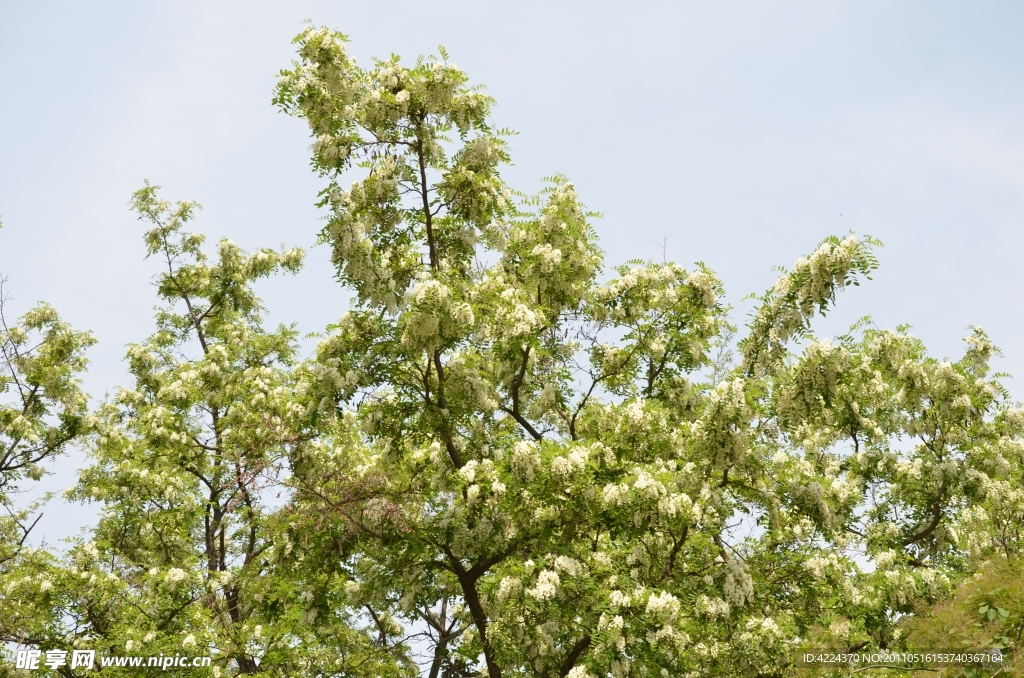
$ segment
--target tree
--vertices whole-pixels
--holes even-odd
[[[732,361],[727,350],[731,333],[721,284],[708,267],[630,262],[605,281],[594,229],[570,181],[556,175],[540,197],[519,201],[498,174],[509,156],[503,132],[488,123],[492,101],[441,53],[404,67],[396,55],[363,70],[346,52],[344,35],[310,27],[296,38],[300,60],[281,74],[275,102],[308,122],[314,137],[312,167],[329,180],[319,201],[330,217],[320,238],[332,248],[338,279],[357,295],[300,379],[313,427],[328,427],[335,442],[296,457],[295,478],[296,551],[347,578],[350,605],[426,629],[433,651],[428,674],[508,676],[775,675],[788,667],[796,642],[811,637],[841,645],[885,647],[899,643],[896,622],[920,598],[936,597],[995,546],[1016,553],[1021,502],[1002,502],[999,488],[1020,487],[1022,416],[987,366],[995,350],[980,327],[972,330],[964,357],[955,363],[933,359],[907,329],[880,330],[863,320],[834,341],[813,336],[810,321],[832,309],[838,292],[868,277],[876,265],[873,238],[829,237],[764,294]],[[858,556],[874,562],[873,572],[858,566]],[[382,640],[398,633],[381,623]],[[363,173],[346,189],[341,178]]]
[[[90,429],[87,396],[81,391],[80,375],[86,366],[85,350],[95,342],[91,334],[73,330],[48,304],[40,304],[12,323],[4,314],[6,298],[0,278],[0,509],[0,585],[4,592],[5,601],[0,617],[0,639],[7,643],[32,641],[25,631],[37,626],[45,612],[10,594],[16,589],[31,589],[44,593],[52,588],[54,582],[44,577],[34,577],[40,568],[53,560],[45,549],[27,544],[30,533],[41,516],[38,510],[44,499],[26,502],[23,492],[45,475],[47,465],[65,453],[69,445]]]
[[[77,440],[87,446],[91,461],[68,497],[101,505],[99,525],[65,552],[23,548],[29,513],[13,511],[0,528],[3,639],[40,648],[91,648],[108,655],[211,654],[214,665],[188,675],[361,676],[603,676],[778,676],[792,673],[796,649],[809,644],[841,650],[915,647],[975,603],[985,628],[964,641],[1000,639],[1010,653],[1019,645],[1019,596],[1012,586],[990,591],[1020,562],[1024,519],[1024,417],[989,366],[996,350],[982,329],[973,327],[960,360],[933,359],[906,326],[884,331],[864,318],[835,339],[815,336],[813,320],[833,310],[840,292],[871,277],[880,243],[867,236],[828,237],[762,294],[738,342],[722,284],[708,266],[632,261],[607,271],[588,212],[568,178],[555,175],[537,197],[526,197],[503,183],[509,133],[490,124],[492,101],[441,53],[407,67],[395,56],[362,69],[347,55],[344,35],[310,27],[296,38],[300,59],[280,77],[274,102],[311,125],[314,168],[327,180],[318,202],[328,215],[320,240],[331,248],[339,280],[356,298],[307,360],[299,357],[294,327],[266,328],[253,282],[301,267],[302,251],[263,249],[251,254],[222,239],[211,261],[201,236],[185,231],[199,205],[163,201],[149,183],[133,195],[132,207],[147,225],[146,252],[161,264],[155,334],[127,351],[132,383],[89,414],[77,381],[90,336],[73,332],[44,306],[5,331],[0,416],[0,480],[10,489],[41,474],[38,464]]]
[[[344,608],[317,617],[317,610],[335,595],[329,575],[299,580],[275,566],[288,549],[287,528],[275,520],[289,455],[315,443],[301,427],[301,410],[292,396],[296,332],[290,327],[265,330],[251,284],[276,272],[297,272],[304,257],[302,251],[262,249],[249,255],[227,239],[219,242],[214,263],[202,252],[203,237],[183,230],[199,206],[191,202],[170,203],[158,198],[157,187],[147,185],[133,195],[132,207],[149,227],[145,235],[147,253],[165,268],[156,280],[162,307],[157,310],[157,330],[146,342],[130,346],[127,363],[135,382],[98,408],[89,442],[92,462],[68,497],[101,504],[102,516],[89,541],[80,541],[63,562],[47,562],[36,578],[45,578],[51,586],[19,592],[21,604],[43,612],[32,635],[18,639],[46,649],[84,647],[109,655],[213,654],[213,665],[206,669],[188,668],[189,675],[264,674],[277,675],[402,675],[400,658],[373,649],[366,636],[349,626]],[[138,668],[106,668],[118,675],[138,675]]]

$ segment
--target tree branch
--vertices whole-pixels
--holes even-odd
[[[588,634],[575,644],[563,663],[559,671],[559,677],[565,678],[576,664],[582,654],[590,647],[591,642],[591,638]]]

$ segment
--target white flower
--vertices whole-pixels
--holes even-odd
[[[898,557],[896,552],[892,550],[887,550],[878,554],[875,558],[875,565],[878,570],[884,570],[892,566]]]
[[[502,329],[503,334],[508,338],[523,336],[533,331],[538,324],[538,316],[528,307],[523,304],[518,304],[510,311],[498,311],[496,321]]]
[[[186,572],[180,568],[171,568],[165,576],[164,581],[173,587],[187,578]]]
[[[660,514],[669,517],[675,517],[676,515],[689,513],[692,508],[692,501],[689,496],[684,493],[675,493],[662,497],[659,501],[658,509]]]
[[[469,460],[459,471],[459,475],[467,482],[473,482],[476,475],[476,468],[479,463],[475,460]]]
[[[608,484],[603,488],[602,495],[602,499],[605,504],[614,505],[620,505],[626,502],[628,498],[628,486],[621,484]]]
[[[187,647],[196,646],[197,642],[194,634],[188,634],[182,641],[181,645]]]
[[[498,592],[498,599],[503,602],[520,591],[522,587],[522,583],[518,577],[507,576],[502,579],[499,585]]]
[[[609,596],[609,601],[611,605],[615,607],[624,606],[629,606],[631,601],[631,597],[619,590],[613,590]]]
[[[556,572],[549,570],[543,570],[538,576],[537,584],[532,588],[527,590],[526,594],[538,600],[542,601],[550,599],[557,595],[560,584],[560,580],[559,576]]]
[[[695,271],[688,276],[687,284],[700,293],[702,302],[707,305],[715,304],[716,299],[716,294],[714,290],[712,278],[702,271]]]
[[[565,457],[560,456],[553,458],[551,466],[551,471],[553,475],[560,476],[564,478],[568,478],[576,472],[584,469],[586,465],[589,454],[587,448],[575,448]]]
[[[540,266],[542,273],[548,273],[552,272],[554,268],[560,264],[562,260],[562,254],[560,250],[551,246],[550,244],[544,244],[535,246],[531,254],[537,256],[541,259]]]
[[[814,556],[805,561],[804,566],[815,578],[820,579],[824,578],[828,570],[829,562],[827,559],[818,556]]]
[[[583,571],[583,565],[578,561],[566,556],[558,556],[554,563],[555,570],[562,573],[567,574],[571,577],[578,577]]]
[[[638,399],[630,402],[625,408],[625,413],[629,422],[634,425],[639,425],[643,423],[645,415],[644,408],[644,402]]]
[[[387,515],[391,504],[386,499],[379,497],[374,497],[367,501],[364,510],[364,516],[368,523],[372,525],[376,525],[383,521]]]
[[[610,668],[613,678],[624,678],[629,674],[631,667],[631,662],[627,659],[623,658],[614,660],[610,663]],[[620,652],[624,651],[624,638],[620,636],[618,648]]]
[[[713,599],[705,595],[701,595],[697,601],[697,609],[707,615],[713,617],[721,616],[722,617],[728,616],[730,610],[730,606],[726,601],[717,598]]]
[[[754,591],[752,578],[740,562],[735,559],[730,559],[726,564],[727,571],[723,586],[724,597],[731,605],[741,606],[753,599]]]
[[[634,484],[634,489],[638,490],[641,494],[645,495],[651,498],[655,498],[665,493],[665,488],[664,484],[656,480],[646,471],[642,470],[638,470],[638,476]]]
[[[655,616],[664,621],[668,621],[674,618],[680,612],[680,604],[678,599],[668,592],[663,592],[660,594],[651,595],[647,603],[646,612]]]
[[[529,480],[533,479],[535,469],[540,465],[540,459],[535,446],[532,442],[526,441],[521,441],[515,445],[511,463],[513,471],[519,476]]]
[[[831,623],[829,629],[832,634],[841,638],[846,638],[849,634],[851,626],[850,621],[846,619],[840,619]]]

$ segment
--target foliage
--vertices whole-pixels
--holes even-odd
[[[966,578],[957,588],[953,597],[930,606],[923,606],[906,619],[907,643],[909,647],[1000,648],[1004,657],[1016,659],[1001,675],[1016,676],[1024,674],[1024,669],[1019,662],[1024,624],[1024,588],[1020,579],[1024,566],[1019,558],[1009,559],[997,558],[982,565],[973,576]]]
[[[87,430],[87,400],[80,387],[79,375],[86,367],[84,351],[95,342],[90,333],[74,331],[50,305],[40,304],[10,325],[3,313],[5,298],[0,283],[0,395],[4,398],[0,403],[0,501],[8,510],[25,480],[40,480],[45,463],[64,452],[68,443]],[[10,554],[4,554],[0,559],[6,561]]]
[[[833,644],[895,644],[895,620],[920,600],[941,596],[963,567],[996,548],[1016,552],[1020,514],[1021,415],[987,367],[995,350],[980,327],[968,337],[966,355],[955,363],[933,359],[905,327],[889,332],[862,322],[834,341],[812,336],[811,319],[830,310],[839,291],[868,277],[876,265],[872,238],[828,238],[761,298],[734,366],[714,358],[731,333],[721,285],[709,268],[634,262],[606,281],[590,217],[567,179],[555,176],[542,196],[515,205],[498,172],[508,153],[487,120],[492,103],[446,60],[422,59],[408,69],[395,57],[362,70],[346,53],[344,36],[311,27],[297,38],[301,60],[281,77],[276,102],[309,122],[314,135],[313,166],[330,181],[321,195],[331,217],[320,237],[333,248],[339,279],[359,295],[303,375],[303,392],[319,420],[347,428],[330,454],[296,467],[300,490],[291,509],[329,527],[331,540],[314,529],[299,549],[352,555],[337,562],[359,602],[411,624],[426,624],[436,652],[429,674],[483,671],[488,675],[756,675],[783,671],[796,641],[822,627]],[[358,169],[363,177],[343,189],[340,176]]]
[[[35,645],[57,648],[88,647],[110,655],[211,654],[216,658],[210,669],[189,669],[223,676],[223,671],[293,676],[315,665],[317,675],[392,675],[362,634],[347,625],[343,602],[313,625],[317,606],[339,595],[329,576],[295,582],[286,571],[274,577],[280,557],[289,547],[287,527],[274,520],[289,455],[312,442],[301,426],[302,411],[292,398],[291,368],[295,361],[295,332],[292,328],[264,329],[251,282],[280,271],[297,272],[304,256],[300,250],[244,252],[230,241],[221,240],[213,263],[203,254],[203,237],[182,230],[199,205],[161,201],[149,184],[134,195],[132,207],[150,227],[145,236],[147,255],[160,261],[165,270],[156,280],[162,307],[157,310],[157,330],[147,342],[129,347],[128,365],[135,382],[97,410],[90,444],[92,461],[68,497],[102,504],[102,516],[91,540],[73,548],[67,563],[43,562],[35,578],[48,584],[15,584],[22,605],[39,611],[38,619],[22,621]],[[138,669],[103,669],[131,676]]]
[[[299,60],[281,74],[274,101],[311,126],[313,168],[324,178],[322,242],[331,248],[338,281],[354,292],[355,300],[307,359],[299,357],[294,327],[266,328],[253,282],[301,267],[300,250],[246,252],[224,239],[208,259],[202,237],[184,230],[199,205],[163,202],[148,184],[133,195],[132,207],[147,224],[146,254],[160,262],[156,332],[127,351],[132,384],[88,416],[74,378],[89,338],[52,321],[24,320],[30,330],[53,331],[39,383],[49,384],[31,426],[49,456],[76,437],[89,447],[90,463],[69,498],[101,505],[99,526],[65,554],[33,549],[5,565],[5,638],[37,647],[92,647],[108,654],[211,653],[210,675],[437,676],[775,676],[792,674],[795,650],[809,642],[835,649],[899,649],[933,641],[936,625],[980,624],[965,641],[1019,643],[1019,607],[1009,568],[1020,561],[1024,518],[1024,417],[989,366],[996,350],[981,328],[972,328],[959,360],[936,360],[907,328],[880,329],[864,318],[839,338],[817,337],[813,319],[834,310],[840,292],[869,278],[877,266],[875,238],[827,237],[760,297],[738,342],[722,283],[708,266],[634,261],[606,270],[590,213],[567,178],[556,174],[538,196],[526,197],[503,183],[508,134],[489,121],[494,102],[441,52],[407,67],[395,56],[362,69],[348,54],[344,35],[310,27],[297,37]],[[1,470],[9,484],[41,471],[29,465]],[[31,457],[16,431],[0,442]],[[18,374],[35,374],[32,362],[7,360]],[[4,544],[18,540],[14,521]]]
[[[22,586],[47,591],[54,585],[49,579],[34,580],[30,577],[36,563],[49,561],[49,554],[39,548],[26,545],[31,531],[41,516],[37,511],[43,499],[26,502],[22,494],[43,476],[47,464],[64,454],[71,443],[90,429],[87,398],[81,389],[80,375],[86,366],[84,351],[95,342],[91,334],[73,330],[50,305],[40,304],[11,324],[3,313],[6,300],[0,279],[0,505],[4,514],[0,517],[0,584],[3,588],[5,601],[0,617],[0,637],[6,642],[25,641],[26,618],[33,619],[39,615],[29,602],[11,596],[12,591]]]

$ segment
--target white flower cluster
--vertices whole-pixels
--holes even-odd
[[[557,572],[567,575],[572,578],[578,577],[584,572],[584,567],[582,563],[568,556],[558,556],[554,562],[554,567]]]
[[[850,235],[836,244],[826,241],[807,259],[799,258],[794,265],[794,273],[808,272],[810,279],[810,284],[800,290],[801,294],[816,303],[830,298],[836,285],[845,285],[845,277],[851,269],[859,252],[859,243],[857,237]]]
[[[522,589],[522,583],[519,577],[507,576],[500,581],[497,594],[499,601],[503,602],[517,595]]]
[[[544,601],[554,598],[559,592],[561,582],[558,573],[552,570],[542,570],[539,574],[535,586],[526,590],[526,594],[540,601]]]
[[[730,558],[725,564],[726,574],[723,585],[723,593],[725,600],[733,606],[739,607],[754,600],[754,588],[753,581],[749,573],[742,563],[735,558]]]
[[[699,270],[688,274],[684,268],[674,263],[619,268],[620,276],[606,285],[596,288],[593,297],[596,305],[594,311],[599,319],[610,319],[631,325],[650,312],[679,308],[681,303],[710,307],[717,302],[716,287],[718,283],[707,271]]]
[[[731,606],[724,600],[717,598],[711,598],[703,594],[698,597],[696,606],[698,611],[712,618],[719,617],[726,617],[730,614]]]
[[[667,518],[675,518],[678,516],[684,516],[691,513],[694,507],[692,499],[685,493],[670,493],[660,499],[658,505],[658,512],[663,516]]]
[[[602,499],[605,504],[611,506],[617,506],[629,503],[629,487],[624,484],[619,484],[611,483],[603,487],[602,494]]]
[[[891,602],[898,605],[904,605],[917,598],[918,592],[917,581],[912,573],[906,571],[896,570],[888,570],[883,573],[884,580],[889,587],[888,594]]]
[[[580,446],[574,446],[572,450],[565,456],[557,456],[552,459],[551,464],[551,474],[566,481],[577,473],[585,469],[589,455],[589,451],[586,447]]]
[[[632,599],[631,595],[617,589],[613,589],[609,594],[609,602],[611,609],[616,610],[620,607],[626,607],[630,606]]]
[[[432,351],[445,342],[463,335],[474,323],[474,314],[469,304],[456,300],[450,288],[437,280],[426,278],[416,282],[408,296],[409,308],[402,318],[402,342],[407,348]]]
[[[680,611],[680,601],[670,593],[664,591],[659,594],[652,594],[648,599],[646,607],[646,613],[654,616],[662,623],[671,623],[678,615]]]
[[[876,569],[882,571],[890,569],[898,559],[898,554],[893,549],[888,549],[876,554],[874,559]]]
[[[500,263],[501,268],[519,279],[521,288],[540,292],[541,301],[550,307],[576,307],[582,299],[600,264],[600,254],[592,242],[594,235],[572,184],[561,178],[557,178],[537,219],[521,222],[509,231],[505,255]]]
[[[393,505],[388,501],[381,497],[373,497],[368,500],[364,506],[362,514],[364,519],[371,526],[378,526],[385,520],[393,509]]]
[[[809,558],[804,562],[805,569],[809,572],[817,579],[822,580],[830,574],[841,574],[845,569],[841,560],[836,553],[831,553],[826,556],[816,555]]]
[[[445,368],[449,391],[463,396],[479,410],[485,412],[492,412],[499,407],[499,400],[494,384],[486,378],[476,366],[472,365],[465,355],[459,352],[453,352]]]
[[[646,470],[638,467],[636,470],[637,476],[633,486],[639,495],[648,499],[656,499],[666,493],[665,485],[661,481],[657,480]]]
[[[745,380],[740,377],[736,377],[731,380],[720,382],[709,395],[709,402],[713,405],[722,406],[737,413],[739,417],[744,418],[749,409],[746,400]]]
[[[323,237],[332,244],[332,258],[343,278],[357,289],[360,301],[380,306],[390,312],[396,312],[402,301],[402,297],[419,266],[418,252],[410,243],[394,242],[391,236],[396,223],[381,224],[376,221],[375,210],[382,204],[399,202],[398,184],[394,176],[402,168],[393,160],[382,160],[374,175],[362,182],[353,183],[347,192],[335,188],[328,194],[333,214]]]
[[[632,668],[632,664],[627,658],[617,658],[611,662],[609,668],[613,677],[614,678],[626,678],[630,673]],[[620,652],[625,652],[624,645],[620,650]]]
[[[783,632],[771,617],[749,618],[744,625],[744,630],[738,635],[737,640],[743,645],[750,649],[762,649],[773,646],[783,639]]]
[[[844,639],[848,637],[851,629],[851,624],[849,619],[841,618],[832,622],[829,626],[829,632],[833,635],[839,638]]]
[[[707,306],[713,305],[717,300],[714,285],[714,279],[709,275],[702,271],[694,271],[687,277],[687,284],[697,291],[700,296],[702,302]]]
[[[540,457],[535,444],[529,441],[521,441],[515,444],[511,462],[512,470],[518,477],[529,481],[533,479],[535,472],[540,467]]]
[[[833,300],[836,291],[854,282],[857,274],[869,274],[877,265],[867,245],[860,243],[856,237],[850,236],[841,240],[830,238],[823,242],[810,257],[797,259],[792,273],[776,281],[773,291],[757,311],[750,336],[743,344],[744,367],[758,375],[778,364],[785,354],[784,344],[806,328],[809,319]]]
[[[507,275],[502,265],[498,264],[487,271],[483,279],[474,292],[474,297],[482,306],[479,330],[483,339],[489,339],[504,345],[520,345],[540,328],[543,323],[543,317],[540,309],[535,307],[536,301],[530,298],[529,294],[515,283],[512,276]]]
[[[642,399],[637,398],[628,403],[623,410],[624,415],[630,424],[634,427],[640,427],[645,423],[646,415],[644,406],[645,404]]]
[[[170,568],[164,577],[164,581],[172,588],[176,587],[180,583],[186,580],[188,577],[187,573],[182,568]]]
[[[532,250],[531,254],[539,259],[540,263],[540,271],[545,274],[550,274],[555,268],[561,264],[562,258],[561,250],[557,249],[547,242],[543,244],[539,244]]]

